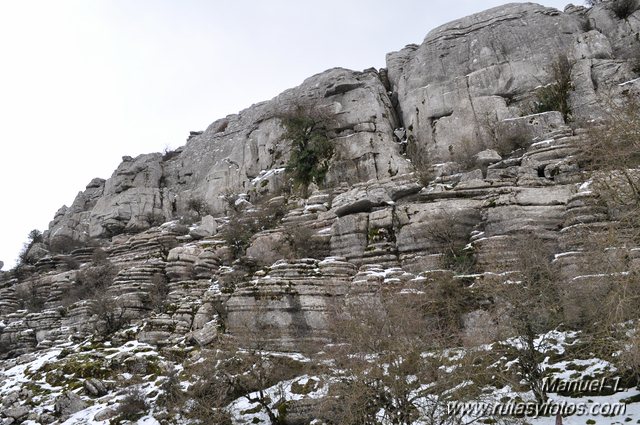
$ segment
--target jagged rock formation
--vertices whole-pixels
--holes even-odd
[[[70,339],[81,340],[103,328],[106,319],[124,319],[137,325],[135,339],[161,347],[177,345],[213,345],[222,331],[235,335],[250,334],[256,347],[296,350],[326,342],[329,318],[347,295],[373,293],[385,285],[429,280],[433,275],[457,273],[472,283],[508,276],[515,262],[514,241],[530,233],[552,243],[557,254],[555,261],[568,285],[589,284],[588,261],[582,252],[584,226],[604,225],[611,219],[584,182],[587,177],[575,157],[585,137],[581,123],[600,117],[607,104],[640,89],[636,59],[640,26],[640,12],[619,20],[601,4],[590,9],[570,6],[564,13],[527,2],[498,7],[434,29],[420,46],[412,45],[386,56],[388,69],[358,72],[337,68],[314,76],[273,99],[214,122],[203,132],[193,132],[185,146],[172,153],[127,157],[108,180],[93,179],[70,206],[59,209],[44,236],[47,243],[63,240],[99,242],[64,254],[46,253],[22,276],[0,274],[0,355],[12,357],[62,344]],[[308,197],[283,196],[291,141],[284,140],[280,116],[302,101],[318,105],[334,117],[330,135],[335,149],[323,188],[312,188]],[[234,207],[246,212],[263,206],[270,197],[269,204],[281,206],[286,214],[273,228],[257,231],[247,243],[246,257],[233,261],[230,243],[221,233],[231,225],[227,216]],[[558,55],[565,55],[572,64],[570,99],[572,127],[559,112],[528,113],[538,87],[552,82],[551,68]],[[93,258],[100,249],[118,273],[103,295],[113,302],[119,317],[100,317],[90,299],[70,299],[67,294],[82,289],[82,273],[97,267]],[[473,270],[445,270],[453,239],[474,263]],[[189,212],[192,199],[202,201],[208,209],[192,226],[178,223]],[[478,311],[468,317],[468,332],[478,334],[494,325]],[[4,416],[20,422],[29,412],[12,411]],[[640,250],[629,249],[633,264],[640,265]],[[225,196],[246,193],[231,207]],[[89,385],[96,394],[104,394],[99,382]],[[304,235],[303,247],[292,238]],[[62,407],[77,402],[60,400]]]
[[[154,274],[166,274],[170,282],[170,298],[180,302],[171,320],[167,314],[150,322],[149,326],[189,331],[204,294],[224,263],[215,217],[209,217],[188,236],[173,233],[170,227],[151,227],[187,212],[189,199],[201,199],[218,218],[227,211],[223,194],[245,192],[256,201],[275,193],[284,185],[288,149],[279,116],[304,99],[320,105],[336,117],[331,134],[336,151],[326,178],[327,190],[314,193],[300,208],[290,209],[284,224],[304,224],[326,247],[327,255],[342,257],[357,267],[374,264],[402,268],[415,273],[438,267],[443,245],[429,236],[429,228],[445,217],[455,217],[461,234],[477,233],[473,242],[478,264],[490,271],[490,257],[501,257],[501,263],[509,264],[504,255],[505,237],[524,228],[546,232],[559,231],[566,210],[581,175],[571,156],[579,141],[557,111],[522,117],[537,87],[550,81],[550,67],[557,55],[565,55],[573,62],[571,104],[575,122],[590,119],[604,107],[605,95],[612,98],[637,86],[629,59],[635,51],[632,34],[637,30],[637,19],[618,20],[602,7],[571,7],[564,13],[537,5],[516,3],[493,9],[448,24],[431,31],[420,46],[412,45],[387,56],[388,70],[357,72],[336,68],[317,75],[271,100],[215,122],[204,132],[193,132],[185,146],[172,153],[126,157],[109,180],[94,179],[69,207],[60,208],[44,237],[50,242],[63,237],[79,240],[111,238],[108,257],[122,269],[108,293],[126,300],[125,306],[135,318],[150,312],[144,298]],[[57,272],[65,268],[60,258],[47,256],[35,264],[39,274],[26,283],[47,290],[46,307],[54,307],[74,277],[74,271]],[[283,257],[293,255],[279,229],[256,234],[247,252],[267,266]],[[515,134],[531,145],[522,156],[503,159],[493,150],[473,156],[494,139],[506,139]],[[433,172],[437,180],[424,190],[414,174],[414,164],[424,158],[439,164]],[[2,296],[2,313],[10,316],[19,307],[10,295]],[[0,335],[13,343],[24,328],[11,330],[11,324]],[[35,329],[36,338],[21,336],[32,344],[46,341],[46,331]],[[461,174],[461,155],[471,152],[472,164]],[[61,318],[44,320],[52,330],[61,326]],[[153,341],[170,333],[154,331]],[[64,322],[87,322],[68,316]],[[233,309],[228,314],[232,323],[237,315]],[[120,234],[144,231],[130,238]]]

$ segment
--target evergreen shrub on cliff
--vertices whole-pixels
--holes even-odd
[[[280,117],[285,130],[284,138],[291,141],[292,145],[290,157],[285,170],[290,174],[295,184],[304,190],[312,183],[321,184],[329,167],[331,159],[334,153],[334,147],[328,135],[329,116],[317,107],[308,105],[296,105],[292,111]]]

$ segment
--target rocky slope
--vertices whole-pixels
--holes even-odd
[[[66,350],[86,351],[88,356],[110,364],[142,361],[149,369],[160,360],[171,363],[168,352],[215,346],[222,334],[251,335],[250,346],[294,353],[329,342],[329,321],[346,294],[373,294],[387,284],[424,282],[443,274],[461,274],[471,285],[502,278],[514,269],[516,241],[529,234],[553,243],[560,272],[568,284],[585,284],[599,271],[585,266],[580,229],[610,220],[585,181],[589,178],[575,157],[585,139],[586,123],[601,118],[609,107],[640,89],[638,70],[640,11],[620,20],[603,3],[591,8],[568,6],[564,12],[530,3],[510,4],[455,21],[430,32],[423,42],[387,55],[387,69],[358,72],[336,68],[311,77],[273,99],[214,122],[205,131],[192,133],[185,146],[173,152],[126,157],[109,180],[93,179],[69,207],[58,210],[42,241],[27,254],[34,264],[0,276],[0,345],[3,357],[0,387],[3,402],[2,423],[59,423],[76,411],[89,411],[96,422],[114,417],[104,403],[88,407],[97,396],[107,401],[137,371],[124,367],[105,389],[100,381],[111,374],[70,371],[80,386],[65,384],[65,392],[38,393],[60,387],[48,374],[42,386],[15,381],[16,369],[27,363],[34,373]],[[301,102],[313,103],[332,115],[331,138],[335,151],[322,188],[312,187],[307,198],[286,194],[290,141],[283,139],[282,115]],[[252,234],[244,257],[234,261],[224,229],[236,224],[229,215],[264,209],[268,205],[279,207],[285,216],[272,227]],[[538,88],[554,82],[553,67],[559,56],[571,62],[570,123],[558,112],[530,113]],[[89,297],[69,296],[86,290],[88,272],[105,273],[107,262],[115,276],[101,298],[110,311],[100,315]],[[494,319],[475,311],[464,317],[465,338],[480,343],[492,341],[499,329]],[[450,239],[464,242],[464,256],[473,259],[473,269],[443,270],[451,242],[433,229],[445,228]],[[115,319],[128,325],[103,347],[84,343]],[[179,218],[193,216],[195,200],[205,208],[193,224],[182,225]],[[136,346],[119,354],[109,349],[129,340]],[[637,249],[628,249],[632,267],[639,265]],[[303,236],[313,251],[302,249],[294,239]],[[66,253],[53,253],[55,244],[69,246]],[[27,399],[37,400],[35,410],[25,409]]]

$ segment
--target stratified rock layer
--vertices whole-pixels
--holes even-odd
[[[275,98],[214,122],[205,131],[192,133],[186,145],[175,152],[126,157],[108,180],[93,179],[70,206],[59,209],[22,275],[0,274],[0,355],[11,357],[86,336],[106,327],[93,297],[77,295],[84,289],[82,275],[98,269],[100,251],[114,269],[113,283],[99,293],[113,302],[117,317],[134,326],[138,340],[158,345],[214,344],[222,331],[235,335],[248,335],[255,346],[295,350],[327,340],[329,320],[346,295],[373,293],[388,285],[422,282],[456,273],[469,281],[506,277],[515,270],[515,242],[530,234],[549,242],[556,252],[555,263],[570,286],[588,283],[598,271],[584,254],[585,234],[610,224],[611,213],[596,202],[576,157],[586,136],[580,124],[600,116],[609,103],[637,93],[639,80],[634,70],[640,12],[619,20],[602,4],[589,9],[571,6],[564,12],[529,3],[509,4],[449,23],[430,32],[421,45],[411,45],[387,56],[387,69],[358,72],[337,68],[315,75]],[[301,105],[313,105],[331,117],[329,134],[335,150],[322,188],[311,186],[304,200],[287,193],[287,167],[291,141],[283,139],[282,115]],[[570,63],[573,90],[569,93],[573,129],[558,110],[533,114],[536,89],[553,82],[553,64],[562,55]],[[245,242],[245,255],[236,260],[225,233],[233,224],[226,215],[234,210],[245,219],[266,206],[282,208],[284,217],[268,229],[260,226]],[[55,254],[47,252],[47,243],[84,242],[84,247]],[[629,246],[627,254],[633,268],[640,264],[638,251]],[[482,314],[469,321],[478,330]],[[195,218],[194,203],[204,207]]]

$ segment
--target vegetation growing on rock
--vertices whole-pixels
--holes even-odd
[[[311,183],[322,184],[326,173],[330,165],[330,160],[334,153],[334,147],[329,135],[330,115],[321,109],[319,105],[303,104],[295,104],[291,112],[281,116],[282,123],[285,129],[284,138],[292,142],[289,161],[286,166],[286,170],[291,176],[295,184],[305,190]]]
[[[639,300],[640,241],[638,81],[631,71],[628,44],[636,38],[635,20],[618,18],[607,1],[587,9],[572,6],[562,13],[531,4],[512,4],[444,26],[428,36],[423,45],[390,54],[386,71],[333,69],[313,77],[279,97],[217,122],[174,153],[125,157],[111,180],[94,179],[70,207],[61,209],[45,234],[30,236],[31,257],[22,272],[0,273],[0,421],[55,423],[70,417],[73,403],[84,421],[184,423],[443,424],[509,422],[523,420],[484,412],[468,418],[447,410],[450,402],[541,403],[565,397],[574,402],[621,400],[629,410],[615,422],[640,421],[637,387],[640,383]],[[566,378],[619,382],[621,391],[551,391],[544,381]],[[545,112],[522,116],[533,97]],[[537,91],[532,88],[550,76],[553,83]],[[304,190],[286,191],[289,178]],[[278,115],[288,105],[296,105],[289,114]],[[76,248],[77,240],[98,240]]]

